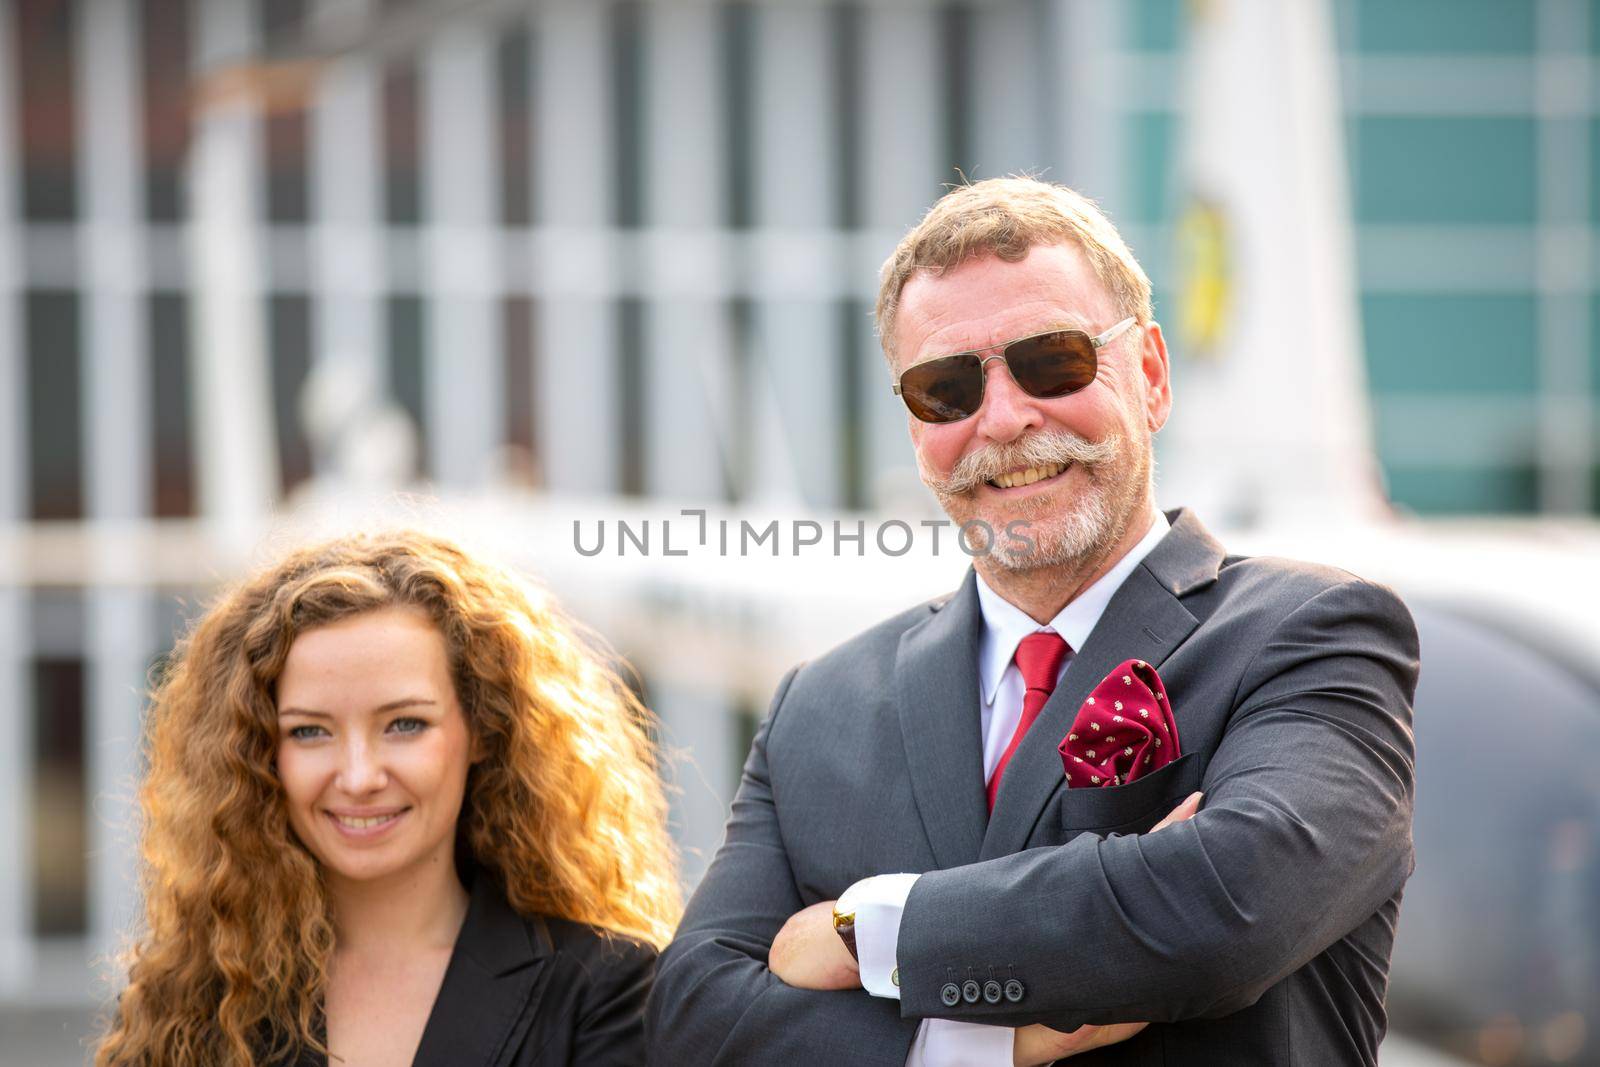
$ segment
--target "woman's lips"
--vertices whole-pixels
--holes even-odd
[[[385,813],[377,813],[369,815],[356,815],[325,810],[325,814],[338,832],[345,837],[358,840],[370,840],[387,834],[412,810],[407,807]]]

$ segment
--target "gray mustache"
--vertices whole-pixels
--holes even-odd
[[[1004,445],[993,445],[964,457],[946,477],[928,480],[929,488],[941,496],[957,496],[972,492],[980,484],[1008,471],[1021,468],[1072,463],[1089,468],[1114,460],[1121,448],[1121,436],[1113,434],[1098,442],[1092,442],[1068,431],[1047,429]]]

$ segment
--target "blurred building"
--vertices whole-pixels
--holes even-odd
[[[1156,281],[1158,316],[1172,297],[1184,6],[1179,0],[1018,0],[723,3],[459,0],[14,0],[0,11],[0,575],[0,730],[0,853],[22,860],[0,866],[0,998],[83,999],[86,959],[109,948],[131,914],[126,824],[145,679],[219,573],[203,569],[217,543],[248,545],[316,479],[429,485],[444,493],[553,494],[837,512],[894,508],[922,498],[870,324],[876,269],[899,235],[951,181],[1027,170],[1074,184],[1105,204]],[[1600,508],[1600,269],[1600,3],[1595,0],[1339,0],[1334,4],[1354,211],[1357,277],[1376,450],[1394,503],[1422,514],[1594,515]],[[760,698],[647,678],[651,703],[697,750],[713,796],[729,797]],[[720,806],[688,798],[678,815],[692,846],[714,844]]]

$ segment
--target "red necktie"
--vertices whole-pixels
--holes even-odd
[[[992,814],[1003,772],[1025,734],[1037,718],[1054,690],[1061,666],[1071,652],[1070,646],[1058,634],[1051,632],[1036,632],[1022,639],[1015,653],[1014,660],[1023,678],[1025,689],[1021,717],[1007,747],[1002,754],[989,781],[987,789],[988,808]]]

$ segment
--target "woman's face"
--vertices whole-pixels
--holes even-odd
[[[444,638],[429,618],[417,609],[398,607],[369,612],[305,632],[292,643],[277,688],[278,728],[277,769],[285,790],[290,823],[300,840],[331,874],[358,882],[416,873],[423,864],[453,864],[453,846],[472,750],[466,719],[455,694]]]

